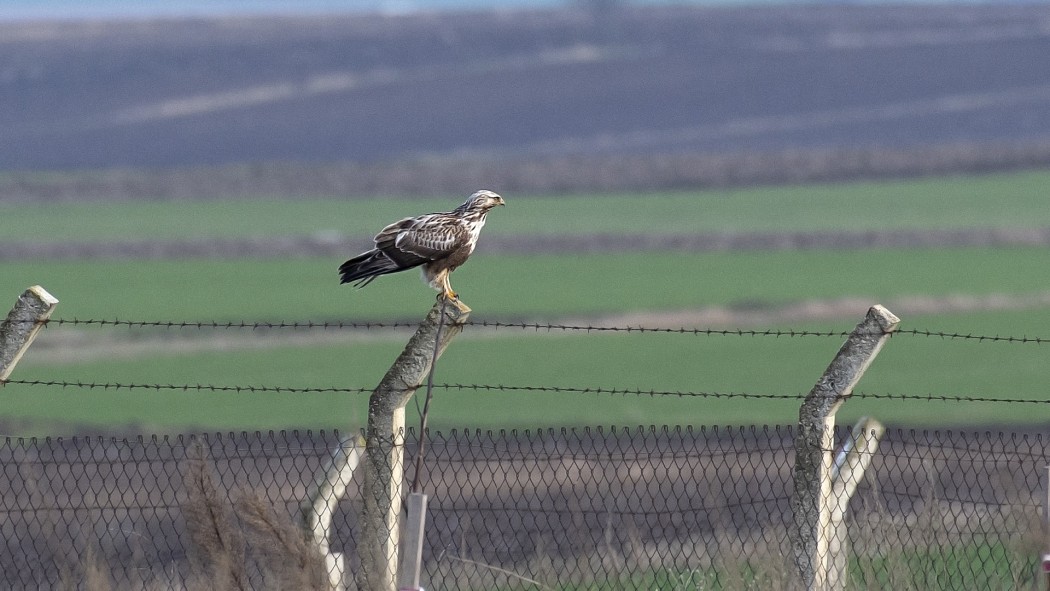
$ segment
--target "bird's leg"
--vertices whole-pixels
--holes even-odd
[[[441,278],[439,290],[441,292],[438,297],[438,301],[450,304],[458,309],[462,313],[468,313],[472,310],[459,299],[458,294],[452,290],[447,272]]]
[[[449,273],[444,273],[441,278],[442,296],[449,301],[458,301],[459,298],[457,294],[452,290],[449,279]]]
[[[458,296],[451,288],[448,278],[448,273],[447,269],[439,271],[431,275],[428,267],[424,266],[423,271],[423,281],[438,292],[437,299],[439,301],[443,300],[454,301],[458,300]]]

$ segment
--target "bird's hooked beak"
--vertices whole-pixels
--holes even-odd
[[[502,197],[497,195],[495,201],[497,205],[501,206],[505,206],[505,202],[503,198]]]

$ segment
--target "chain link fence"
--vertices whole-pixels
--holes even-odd
[[[790,535],[794,428],[788,427],[652,428],[461,432],[429,433],[420,484],[430,498],[423,556],[423,586],[429,590],[594,589],[794,589],[798,587]],[[0,512],[2,587],[10,589],[327,589],[323,560],[301,535],[302,506],[334,449],[354,443],[336,433],[275,432],[151,438],[7,439],[0,443]],[[847,589],[1017,589],[1032,584],[1045,537],[1041,518],[1050,445],[1049,433],[888,430],[848,510]],[[360,564],[355,547],[362,491],[356,473],[332,521],[331,545],[347,559],[346,588],[357,589]],[[416,435],[409,432],[406,459],[414,458]],[[840,428],[836,434],[839,445],[849,432]]]

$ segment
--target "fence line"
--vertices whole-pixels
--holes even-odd
[[[371,394],[376,388],[311,387],[190,384],[159,384],[11,379],[0,381],[0,384],[88,389],[93,390],[151,390],[250,393],[334,393]],[[782,394],[735,392],[713,392],[595,387],[545,386],[524,386],[496,384],[444,384],[432,384],[433,389],[508,392],[531,392],[660,397],[727,398],[779,400],[801,400],[806,396],[802,393]],[[1050,405],[1050,399],[1003,398],[965,395],[875,393],[859,391],[852,394],[851,398],[935,402],[958,402]],[[405,388],[405,392],[419,390],[416,388]]]
[[[602,426],[515,428],[451,428],[446,431],[427,428],[426,436],[432,439],[430,445],[440,446],[445,439],[454,439],[461,448],[498,449],[490,445],[470,444],[469,439],[480,440],[508,436],[530,438],[586,438],[613,433],[642,436],[669,435],[683,436],[688,435],[733,439],[745,436],[764,439],[793,437],[794,425],[767,424],[737,425],[687,425],[672,425]],[[348,434],[338,429],[300,429],[257,430],[203,432],[188,434],[160,434],[131,436],[98,435],[44,436],[40,437],[0,436],[7,443],[46,441],[121,444],[170,448],[183,448],[194,440],[254,440],[265,436],[272,440],[297,441],[303,439],[338,439]],[[987,452],[991,450],[966,446],[969,441],[983,438],[993,431],[978,431],[964,426],[957,428],[890,428],[899,437],[930,447],[932,441],[950,440],[935,447],[965,453]],[[1041,445],[1045,438],[1050,445],[1047,434],[1035,427],[997,432],[1001,435],[1009,434],[1011,439]],[[712,450],[711,454],[723,454],[727,452],[765,452],[772,448],[757,447],[749,443],[747,447],[722,447]],[[649,450],[637,458],[618,449],[615,458],[622,459],[660,458],[662,454]],[[571,459],[578,457],[569,452],[559,454],[547,450],[544,457]],[[408,426],[405,437],[410,442],[418,438],[418,429]],[[275,451],[297,450],[301,448],[274,444],[266,448]],[[348,448],[355,445],[350,441],[339,444],[337,448]],[[121,459],[106,460],[119,464]]]
[[[59,380],[19,380],[11,379],[0,382],[4,384],[32,386],[42,386],[105,390],[139,390],[143,389],[154,390],[227,392],[242,393],[338,393],[370,394],[375,388],[308,387],[233,385],[186,384],[155,384],[104,382],[67,381]]]
[[[447,431],[427,429],[424,436],[432,447],[439,450],[453,440],[458,448],[485,452],[526,453],[536,444],[513,449],[486,442],[505,438],[549,442],[555,440],[581,440],[618,434],[635,438],[670,437],[699,437],[710,441],[729,440],[725,445],[711,445],[709,450],[693,452],[698,459],[724,459],[727,454],[764,454],[780,450],[782,445],[771,443],[792,438],[794,425],[709,425],[647,426],[639,425],[518,429],[453,428]],[[100,435],[42,436],[0,435],[0,445],[12,448],[43,446],[123,446],[133,451],[131,456],[110,457],[78,456],[68,460],[25,456],[18,459],[20,465],[73,465],[89,461],[97,465],[121,465],[128,462],[150,462],[171,459],[165,455],[134,454],[135,449],[188,449],[196,440],[206,443],[228,441],[249,443],[248,448],[236,444],[223,454],[226,459],[276,459],[295,456],[303,452],[302,446],[272,444],[262,448],[250,442],[265,439],[286,442],[317,439],[339,441],[331,450],[355,447],[337,430],[270,430],[248,431],[126,437]],[[906,440],[894,454],[896,458],[912,460],[933,456],[932,449],[955,454],[990,454],[1003,451],[1008,442],[1015,447],[1050,445],[1045,433],[1017,431],[1009,433],[998,431],[1000,448],[988,449],[986,440],[993,432],[958,429],[913,429],[898,428],[889,430],[895,439]],[[544,447],[536,449],[545,459],[567,461],[600,460],[623,462],[640,462],[673,461],[679,454],[676,449],[638,451],[619,449],[605,451],[553,451]],[[420,439],[418,430],[407,428],[404,441],[410,446]],[[1012,458],[1040,458],[1044,455],[1013,449]],[[450,462],[473,463],[477,457],[464,456]],[[735,443],[742,438],[746,439],[746,447]],[[920,494],[896,492],[904,496],[916,496]]]
[[[524,589],[491,574],[495,568],[554,587],[575,584],[588,588],[648,589],[753,588],[795,590],[783,563],[790,550],[790,471],[795,427],[545,429],[497,432],[476,430],[427,433],[427,482],[431,498],[423,556],[427,589]],[[0,512],[8,524],[0,555],[6,589],[57,588],[64,578],[103,577],[119,589],[189,588],[200,574],[194,563],[194,475],[202,470],[210,474],[216,506],[232,512],[230,526],[250,532],[251,522],[242,519],[240,499],[262,498],[282,520],[296,519],[306,486],[334,448],[345,445],[345,437],[333,431],[321,434],[293,432],[140,438],[85,437],[0,441],[0,464],[10,467],[0,485]],[[849,512],[849,589],[924,590],[1025,588],[1035,581],[1044,466],[1050,459],[1050,432],[889,429]],[[357,514],[364,492],[355,475],[331,523],[332,548],[347,557],[348,589],[364,589],[359,577],[360,522]],[[271,587],[278,563],[267,559],[265,540],[248,540],[244,557],[252,587]],[[471,561],[450,568],[450,555]],[[838,428],[835,440],[849,438],[848,429]],[[419,444],[406,438],[409,454]]]
[[[642,461],[671,460],[679,455],[676,449],[657,450],[648,448],[642,451],[619,448],[599,452],[593,449],[574,451],[561,448],[549,449],[545,444],[551,441],[578,441],[615,436],[631,438],[702,438],[712,443],[710,449],[694,452],[697,458],[722,458],[729,453],[756,454],[780,450],[782,441],[793,439],[796,425],[767,424],[759,425],[688,425],[662,425],[513,428],[451,428],[446,431],[427,429],[424,435],[429,441],[428,446],[437,449],[453,443],[459,448],[521,455],[534,448],[548,459],[565,460],[602,459],[624,461]],[[141,434],[133,437],[109,435],[35,436],[0,436],[0,445],[8,447],[122,445],[132,449],[186,449],[198,441],[204,443],[233,442],[223,456],[229,459],[279,458],[301,454],[304,448],[290,443],[315,440],[339,442],[327,450],[352,448],[355,444],[340,429],[270,430],[221,431],[183,434]],[[993,431],[962,427],[954,429],[891,428],[886,431],[901,443],[894,456],[905,459],[920,457],[905,452],[904,448],[950,451],[956,454],[997,454],[1005,448],[1050,446],[1050,433],[1035,427]],[[97,464],[119,464],[131,461],[164,461],[170,457],[143,452],[129,457],[84,457],[80,455],[64,462],[53,458],[23,456],[18,459],[19,463],[73,464],[88,461]],[[405,431],[405,445],[412,446],[419,438],[419,432],[412,426]],[[1035,458],[1044,455],[1012,449],[1011,456]],[[499,446],[494,443],[506,440],[518,443],[515,447]],[[991,435],[996,435],[997,448],[988,446]],[[466,456],[459,459],[464,463],[474,462],[477,458]],[[252,443],[264,440],[271,442],[263,447]],[[250,452],[243,455],[231,455],[231,451]],[[240,442],[248,443],[251,447],[239,447]]]
[[[300,330],[361,329],[365,330],[388,329],[414,329],[419,327],[419,322],[349,321],[281,321],[274,322],[241,320],[231,321],[184,321],[53,318],[40,323],[46,326],[89,326],[137,328],[251,330],[287,329]],[[720,329],[680,327],[612,326],[577,325],[531,322],[482,321],[466,321],[464,327],[529,330],[537,332],[572,332],[595,333],[674,334],[700,336],[722,336],[792,338],[815,337],[825,338],[849,336],[850,331],[823,331],[780,329],[742,329],[738,328]],[[1050,344],[1050,338],[1006,335],[990,335],[922,329],[898,329],[892,336],[909,336],[995,343]]]
[[[916,588],[930,589],[928,574],[937,561],[909,573],[912,548],[930,548],[934,539],[922,537],[945,523],[939,540],[963,550],[989,528],[1016,533],[1022,524],[1033,533],[1031,469],[1011,473],[1010,443],[986,437],[987,452],[897,440],[879,451],[884,429],[877,421],[862,419],[848,434],[834,425],[834,412],[848,397],[953,402],[1041,403],[1045,401],[968,396],[853,393],[857,381],[900,321],[881,305],[870,308],[804,401],[794,438],[777,431],[721,437],[716,432],[599,430],[564,437],[465,436],[461,445],[431,446],[435,457],[422,461],[422,451],[433,435],[422,425],[414,443],[418,470],[413,482],[426,481],[428,492],[408,495],[409,519],[401,518],[408,442],[404,408],[428,374],[442,346],[465,326],[469,308],[458,304],[447,334],[441,331],[446,305],[440,301],[421,324],[396,323],[398,328],[419,327],[400,357],[377,388],[310,388],[264,385],[158,384],[48,380],[0,381],[0,385],[15,384],[83,389],[273,393],[332,392],[370,394],[368,433],[357,443],[364,474],[341,486],[361,508],[357,521],[347,520],[342,545],[323,530],[299,573],[274,571],[266,553],[275,546],[262,532],[287,530],[272,506],[297,502],[301,517],[336,514],[342,492],[322,497],[323,484],[310,488],[306,473],[347,479],[342,437],[337,450],[319,440],[283,441],[288,452],[269,451],[265,438],[201,439],[177,452],[153,443],[137,455],[134,446],[55,441],[53,445],[16,445],[2,465],[14,505],[0,502],[0,509],[25,508],[0,525],[37,521],[29,530],[48,536],[67,515],[78,521],[68,530],[86,533],[64,542],[93,546],[91,530],[114,529],[109,519],[135,501],[151,512],[141,531],[177,530],[177,521],[154,521],[161,511],[181,507],[186,528],[215,533],[238,519],[243,534],[261,539],[255,565],[217,558],[206,572],[243,581],[302,576],[324,565],[332,589],[342,591],[351,574],[355,585],[372,590],[419,586],[401,581],[427,567],[426,579],[460,583],[467,572],[443,573],[445,554],[527,580],[604,580],[700,567],[717,578],[754,570],[754,564],[736,562],[749,545],[764,546],[767,557],[793,557],[802,581],[811,590],[843,589],[847,580],[884,580],[885,545],[895,543],[904,561],[888,574],[916,580]],[[674,391],[599,387],[427,384],[438,388],[480,391],[803,400],[802,394]],[[843,336],[836,332],[636,328],[482,322],[474,325],[520,329],[739,336]],[[205,329],[336,328],[335,323],[166,323],[75,319],[54,324]],[[850,523],[843,519],[869,464],[895,474],[855,503]],[[909,335],[974,341],[1042,344],[1041,338],[910,331]],[[5,572],[49,557],[25,551],[24,543],[0,553]],[[425,515],[428,493],[441,501],[430,512],[439,539],[426,541],[419,508],[413,520],[411,501],[419,497]],[[895,539],[879,528],[893,518],[920,523],[918,540]],[[173,569],[149,578],[173,577],[182,536],[165,535],[159,562]],[[1010,554],[1009,577],[1015,582],[1029,577],[1033,552],[1027,548]],[[196,551],[174,581],[195,577],[206,552]],[[415,558],[398,554],[400,536],[419,543]],[[1020,547],[1017,539],[992,536],[985,541],[991,548]],[[783,578],[783,565],[761,575],[765,589]],[[121,534],[138,534],[128,510],[118,525]],[[118,556],[127,554],[129,539],[109,543]],[[472,588],[506,587],[503,581],[470,582]],[[1047,454],[1046,448],[1020,448],[1034,459]],[[66,488],[66,483],[87,477],[89,488]],[[467,498],[457,498],[451,491],[480,486]],[[279,478],[279,470],[298,469],[300,478]],[[850,555],[861,561],[867,572],[849,568]],[[987,573],[994,587],[1002,587],[994,566]],[[220,491],[227,486],[244,488],[234,498]],[[42,494],[58,477],[62,489]],[[436,559],[423,566],[424,546]],[[241,545],[231,556],[246,556],[250,548]],[[353,323],[357,328],[380,328],[379,323]],[[216,509],[225,497],[233,502],[229,509]],[[1004,485],[985,492],[985,481]],[[400,522],[419,525],[401,532]],[[959,588],[956,579],[938,587]],[[432,356],[421,346],[434,342]],[[48,469],[57,460],[66,470]],[[105,490],[92,489],[99,477]],[[848,534],[858,524],[863,535]]]

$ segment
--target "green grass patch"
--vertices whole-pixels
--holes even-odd
[[[1046,189],[1050,184],[1050,171],[1039,171],[884,182],[869,182],[691,192],[545,197],[507,195],[508,207],[493,213],[485,234],[620,233],[624,234],[744,231],[796,231],[1050,226],[1050,208],[1046,207]],[[0,203],[0,235],[5,240],[64,241],[308,235],[332,231],[349,236],[370,237],[384,225],[402,217],[455,207],[466,195],[437,199],[277,199],[147,202],[99,202],[28,205]]]
[[[669,253],[562,256],[477,256],[454,275],[453,285],[475,312],[474,318],[512,317],[549,318],[575,314],[601,314],[627,311],[691,309],[714,305],[756,306],[818,298],[861,297],[874,303],[908,295],[1030,293],[1046,291],[1046,269],[1050,269],[1050,250],[1038,248],[968,248],[962,249],[704,253]],[[337,285],[337,259],[306,258],[279,260],[190,260],[33,263],[1,263],[0,272],[10,302],[28,285],[41,284],[62,301],[56,315],[63,318],[90,317],[155,320],[296,320],[418,318],[433,304],[435,293],[422,285],[415,271],[384,277],[362,290]]]
[[[1025,293],[1044,290],[1044,270],[1050,267],[1050,250],[1030,248],[879,251],[687,254],[560,257],[478,257],[456,275],[456,284],[475,311],[474,318],[525,317],[542,320],[625,311],[687,309],[716,304],[747,305],[858,295],[873,303],[913,294]],[[0,265],[12,301],[23,286],[40,282],[62,300],[56,317],[161,320],[418,320],[433,302],[433,295],[410,274],[388,277],[359,292],[335,284],[335,260],[108,262]],[[799,394],[807,392],[840,345],[840,339],[551,334],[531,337],[510,330],[457,342],[441,364],[438,382],[759,394]],[[175,429],[188,425],[213,428],[360,426],[364,419],[364,396],[128,391],[105,392],[9,386],[2,391],[4,417],[36,421],[149,424]],[[402,347],[399,341],[177,355],[54,366],[33,365],[31,353],[16,378],[148,383],[373,387]],[[797,415],[797,402],[759,399],[614,396],[567,393],[440,392],[433,426],[533,427],[552,424],[791,423]],[[874,393],[1019,398],[1035,396],[1046,379],[1044,347],[902,336],[892,339],[858,389]],[[889,421],[936,424],[1032,422],[1050,418],[1043,405],[923,402],[861,399],[851,401],[840,415],[845,422],[867,413]],[[905,327],[952,332],[1050,337],[1050,318],[1032,311],[903,318]],[[849,331],[864,312],[858,308],[857,318],[816,327]],[[808,325],[786,321],[781,325],[802,329]]]
[[[935,590],[976,589],[1003,590],[1022,589],[1031,584],[1035,563],[1035,556],[1007,546],[997,541],[986,541],[978,539],[968,543],[932,545],[926,548],[915,548],[905,552],[895,552],[873,557],[851,557],[850,564],[852,584],[850,588],[866,589]]]
[[[811,388],[842,343],[837,337],[752,337],[663,334],[532,334],[511,330],[485,334],[468,329],[442,357],[435,379],[436,383],[624,389],[801,396]],[[986,425],[990,423],[1034,423],[1050,421],[1050,404],[1045,404],[1046,346],[968,341],[901,335],[890,340],[857,389],[862,394],[944,395],[1035,400],[1039,403],[1000,404],[887,399],[858,397],[848,402],[838,416],[846,424],[870,414],[892,425]],[[367,394],[228,393],[137,390],[92,390],[11,384],[0,391],[0,403],[6,419],[29,423],[137,424],[160,430],[286,428],[357,428],[365,422]],[[403,347],[403,338],[388,341],[183,354],[173,353],[142,358],[41,365],[30,351],[15,378],[96,382],[373,388]],[[462,391],[437,389],[430,423],[434,428],[529,428],[570,425],[731,424],[787,424],[796,422],[799,400],[557,392]],[[982,333],[994,328],[1004,332],[1050,334],[1050,318],[1023,312],[915,317],[907,320],[905,326]],[[809,326],[816,329],[850,330],[854,321]],[[36,345],[44,350],[50,335],[46,331]]]
[[[983,589],[999,591],[1022,589],[1032,584],[1035,559],[1033,555],[995,541],[976,540],[957,544],[915,549],[872,557],[851,556],[849,560],[849,577],[845,589],[892,589],[896,591],[953,591],[961,589]],[[796,575],[779,566],[785,556],[763,556],[745,555],[732,558],[733,563],[693,568],[665,568],[587,583],[556,585],[558,591],[636,591],[654,589],[673,591],[742,591],[756,589],[767,591],[784,591],[801,588]],[[507,589],[522,591],[539,591],[539,586],[524,583]],[[896,539],[884,540],[890,546],[900,542]]]

